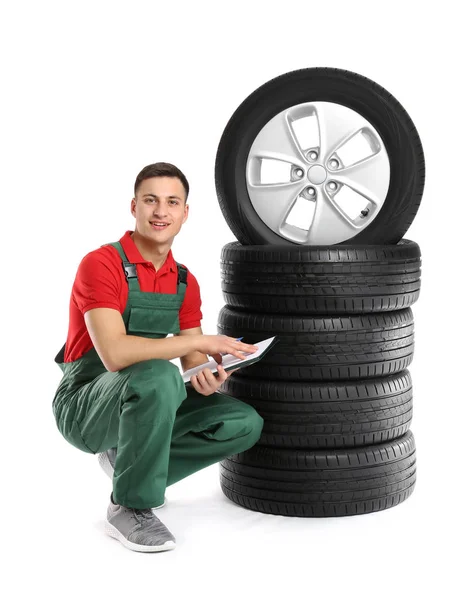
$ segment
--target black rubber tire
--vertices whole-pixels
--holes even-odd
[[[309,317],[302,316],[264,315],[247,313],[224,306],[219,313],[217,328],[219,334],[244,338],[244,342],[251,344],[278,335],[278,341],[259,362],[236,371],[240,376],[261,379],[291,381],[324,381],[360,379],[385,376],[400,372],[408,367],[412,360],[414,347],[414,326],[411,308],[397,311],[359,315],[323,317],[319,316]]]
[[[246,165],[250,149],[259,132],[277,114],[290,107],[304,102],[323,101],[338,103],[350,108],[363,116],[375,127],[383,141],[389,157],[391,171],[388,193],[381,209],[370,225],[351,238],[342,242],[352,244],[395,244],[404,236],[417,213],[423,193],[425,177],[425,164],[422,144],[414,124],[402,105],[385,89],[370,79],[356,73],[342,69],[317,67],[298,70],[283,74],[262,85],[243,101],[227,123],[218,146],[215,164],[215,182],[217,195],[224,218],[238,241],[247,245],[270,244],[299,245],[278,235],[263,222],[255,211],[248,194],[246,182]]]
[[[399,310],[409,307],[418,299],[420,291],[421,261],[420,249],[417,243],[403,238],[397,245],[343,246],[243,246],[237,242],[226,244],[221,251],[221,274],[223,298],[227,305],[254,312],[278,314],[344,314]]]
[[[236,372],[222,384],[220,390],[252,406],[265,421],[258,445],[271,447],[305,449],[351,447],[382,443],[402,436],[409,429],[413,414],[412,399],[412,380],[409,372],[406,370],[394,375],[375,379],[329,383],[275,382],[263,380],[253,380],[241,377]]]
[[[353,448],[311,451],[278,449],[256,445],[244,452],[220,461],[220,482],[223,493],[233,502],[251,510],[278,515],[304,517],[337,517],[363,514],[391,508],[408,498],[415,487],[416,476],[415,444],[412,432],[408,431],[403,437],[382,444]]]

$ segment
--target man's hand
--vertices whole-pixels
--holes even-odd
[[[205,396],[208,396],[216,392],[222,384],[236,369],[227,373],[220,363],[217,368],[218,370],[218,376],[216,377],[209,368],[205,368],[196,375],[193,375],[190,379],[191,384],[196,391]]]

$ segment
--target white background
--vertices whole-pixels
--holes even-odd
[[[231,3],[83,2],[5,2],[0,14],[1,74],[2,328],[2,546],[9,551],[2,585],[9,586],[8,599],[46,594],[51,598],[207,597],[211,598],[325,596],[332,598],[411,598],[424,594],[458,599],[469,597],[469,392],[467,376],[469,369],[469,115],[468,70],[469,36],[462,2],[393,2],[235,2]],[[176,164],[190,180],[189,218],[172,246],[175,258],[189,267],[201,285],[205,333],[216,333],[217,315],[223,304],[219,278],[219,256],[223,244],[236,240],[222,217],[214,186],[214,162],[219,139],[229,118],[243,100],[264,82],[293,69],[327,66],[351,70],[373,79],[396,97],[410,114],[421,136],[427,163],[426,185],[421,207],[406,236],[420,244],[423,260],[421,297],[413,307],[417,343],[411,371],[414,388],[413,431],[417,445],[418,477],[413,496],[395,508],[357,517],[330,519],[288,518],[248,511],[228,501],[219,488],[217,463],[167,489],[168,505],[157,514],[177,538],[176,550],[152,555],[133,553],[102,532],[111,485],[95,458],[67,444],[55,427],[50,404],[62,374],[53,360],[66,339],[70,291],[81,257],[102,244],[117,240],[135,224],[129,208],[136,175],[143,166],[160,160]]]

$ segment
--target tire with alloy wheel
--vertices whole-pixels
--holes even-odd
[[[271,514],[302,517],[336,517],[362,514],[391,508],[408,498],[414,489],[416,478],[415,444],[412,432],[408,431],[401,437],[382,444],[352,448],[309,451],[272,448],[256,445],[244,452],[227,458],[220,462],[220,482],[223,493],[231,500],[245,508]]]
[[[421,261],[420,249],[417,243],[404,239],[397,244],[386,245],[314,246],[244,246],[237,242],[226,244],[222,249],[220,265],[223,297],[227,305],[244,310],[262,313],[287,314],[345,314],[390,311],[408,308],[418,299],[420,291]]]
[[[412,397],[412,380],[409,372],[406,370],[390,376],[363,380],[314,383],[310,382],[283,382],[244,378],[235,373],[222,384],[221,391],[252,406],[264,420],[263,431],[257,444],[271,447],[304,449],[350,447],[382,443],[400,437],[409,429],[413,414]]]
[[[216,193],[225,219],[237,239],[245,245],[284,244],[330,245],[343,244],[395,244],[404,236],[418,211],[424,188],[425,164],[422,146],[417,130],[404,108],[389,92],[373,81],[354,72],[333,68],[307,68],[286,73],[269,81],[257,89],[239,106],[226,125],[218,147],[215,166]]]

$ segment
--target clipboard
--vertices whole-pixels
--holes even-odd
[[[275,336],[252,344],[257,346],[258,350],[253,353],[244,353],[247,358],[240,359],[230,354],[226,354],[222,356],[222,361],[221,366],[228,372],[239,368],[243,368],[257,362],[263,358],[270,349],[280,340]],[[218,363],[212,358],[206,363],[204,363],[186,371],[182,375],[185,383],[190,382],[191,376],[196,375],[205,368],[209,368],[212,373],[217,373]]]

